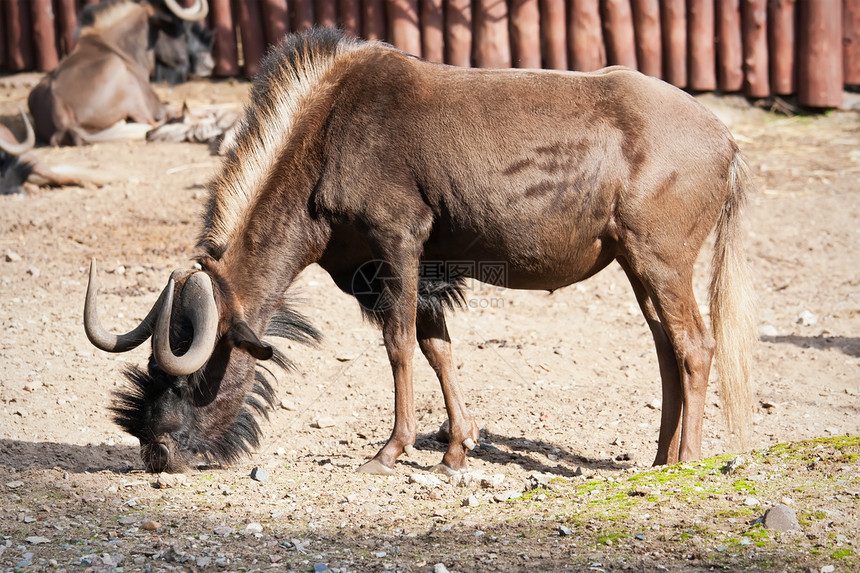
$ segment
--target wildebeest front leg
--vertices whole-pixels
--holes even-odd
[[[413,257],[401,258],[390,264],[382,294],[383,338],[393,373],[395,389],[395,421],[391,436],[374,458],[360,467],[358,472],[384,475],[391,474],[397,457],[408,447],[414,445],[417,429],[414,402],[412,360],[416,344],[416,305],[418,289],[418,258],[417,253]]]
[[[449,419],[449,446],[436,470],[450,475],[464,468],[466,464],[466,450],[475,447],[479,438],[479,431],[476,422],[468,413],[456,376],[450,340],[446,325],[444,313],[441,309],[435,310],[418,310],[416,325],[419,345],[428,362],[435,372],[440,382]]]

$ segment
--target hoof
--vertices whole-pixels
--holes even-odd
[[[461,470],[456,470],[447,465],[443,463],[440,463],[435,466],[434,471],[435,473],[439,473],[450,477],[451,476],[457,475],[461,473]]]
[[[392,475],[395,471],[391,468],[389,468],[376,459],[372,459],[358,468],[356,473],[361,473],[377,475]]]
[[[412,445],[405,445],[403,449],[403,453],[407,456],[412,456],[415,450],[414,446]]]
[[[471,438],[466,438],[462,443],[463,446],[468,450],[474,450],[477,446],[476,442]]]

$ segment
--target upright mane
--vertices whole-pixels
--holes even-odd
[[[359,49],[363,44],[334,29],[318,28],[301,34],[289,36],[263,59],[259,75],[255,78],[249,101],[239,125],[235,143],[226,155],[221,171],[210,184],[210,195],[202,231],[198,245],[217,258],[228,248],[235,233],[240,232],[241,226],[258,193],[263,189],[291,135],[292,128],[308,103],[312,101],[323,79],[336,60],[344,54]]]

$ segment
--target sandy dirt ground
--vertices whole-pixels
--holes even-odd
[[[0,532],[1,566],[31,566],[85,568],[81,555],[123,554],[125,570],[149,567],[183,570],[212,567],[242,570],[273,567],[310,571],[317,561],[350,570],[429,570],[446,559],[444,523],[422,548],[398,555],[395,541],[415,531],[410,516],[453,511],[465,494],[449,489],[418,488],[406,482],[412,473],[430,473],[445,449],[433,436],[446,417],[439,386],[429,366],[417,355],[415,385],[419,438],[415,454],[400,461],[392,478],[358,476],[353,470],[376,452],[389,434],[393,420],[393,387],[380,332],[362,319],[357,304],[339,291],[319,267],[307,268],[295,286],[298,306],[326,336],[318,349],[278,342],[298,368],[278,375],[279,408],[271,412],[262,445],[252,457],[233,467],[194,469],[184,490],[153,490],[139,460],[136,440],[122,433],[110,417],[111,393],[122,387],[125,364],[146,364],[148,345],[118,357],[93,349],[83,334],[81,319],[88,261],[96,256],[100,268],[102,320],[117,331],[137,324],[152,305],[172,269],[189,264],[207,184],[220,162],[205,145],[131,142],[35,151],[44,163],[80,165],[107,173],[112,182],[102,186],[32,189],[24,195],[0,197],[0,488],[8,519]],[[860,434],[860,116],[851,110],[793,119],[754,107],[740,99],[705,96],[699,98],[729,124],[751,165],[758,190],[748,203],[748,249],[758,298],[760,338],[754,349],[755,414],[752,450],[802,439]],[[621,269],[613,265],[592,279],[553,293],[512,291],[471,284],[466,308],[448,318],[459,374],[470,410],[480,423],[483,446],[469,456],[474,471],[504,475],[507,484],[521,484],[535,471],[569,479],[582,472],[614,475],[649,468],[655,454],[660,414],[660,382],[652,340]],[[189,520],[204,528],[261,522],[263,548],[200,561],[206,551],[154,543],[151,553],[106,549],[82,536],[84,546],[72,544],[70,531],[109,519],[116,540],[129,525],[121,517],[130,512],[144,520],[145,513],[167,525],[149,535],[205,541],[185,532]],[[448,560],[451,570],[564,569],[555,548],[496,549],[496,562]],[[192,83],[159,93],[172,103],[236,105],[246,98],[246,83]],[[731,453],[736,447],[724,428],[715,383],[710,386],[704,424],[703,456]],[[0,77],[0,120],[21,130],[15,115],[36,76]],[[40,546],[23,542],[30,513],[44,525],[69,546],[40,561]],[[373,537],[376,547],[334,557],[324,549],[341,535],[356,541]],[[695,287],[704,311],[710,249],[701,256]],[[498,537],[515,519],[501,511],[484,517],[498,522],[476,526]],[[252,467],[266,468],[271,478],[263,485],[246,478]],[[85,517],[88,505],[104,506],[102,517]],[[681,566],[659,554],[647,563]],[[31,486],[46,498],[36,502],[25,492]],[[90,568],[112,569],[103,558]],[[144,507],[127,504],[137,498],[148,500]],[[74,498],[58,485],[72,483]]]

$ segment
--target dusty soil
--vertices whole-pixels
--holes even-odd
[[[860,118],[855,111],[786,119],[732,98],[700,98],[730,125],[752,166],[759,191],[749,204],[749,249],[759,301],[761,337],[754,350],[756,412],[752,453],[738,475],[720,472],[736,447],[724,429],[715,389],[710,390],[705,420],[704,455],[723,457],[662,472],[650,471],[659,425],[660,382],[651,338],[620,268],[613,267],[584,283],[553,293],[515,292],[471,284],[468,308],[449,319],[462,384],[482,429],[482,446],[469,457],[476,478],[458,483],[409,483],[412,473],[427,477],[445,449],[433,436],[446,415],[432,370],[418,357],[415,383],[420,435],[414,455],[399,461],[394,477],[360,476],[353,471],[388,437],[393,419],[393,390],[380,332],[362,320],[357,304],[337,290],[321,268],[309,268],[296,284],[301,309],[327,337],[317,349],[280,344],[297,365],[296,372],[279,373],[280,406],[264,424],[265,440],[254,456],[230,468],[200,467],[166,490],[155,488],[156,477],[142,472],[136,441],[118,431],[108,412],[112,392],[123,384],[122,367],[146,361],[147,345],[122,356],[107,355],[90,346],[80,326],[87,264],[95,256],[100,264],[102,320],[116,330],[133,326],[146,314],[172,269],[189,263],[207,180],[220,164],[205,145],[124,143],[35,151],[47,164],[73,164],[109,172],[112,182],[101,187],[34,189],[22,196],[0,196],[0,567],[6,570],[60,568],[75,570],[314,569],[315,563],[350,571],[429,571],[442,562],[451,571],[744,569],[795,570],[833,566],[838,571],[858,567],[860,488],[856,438],[809,443],[795,450],[766,450],[778,443],[860,434]],[[172,103],[236,105],[248,91],[243,83],[196,83],[160,93]],[[0,121],[20,127],[14,116],[36,77],[0,78]],[[766,508],[788,502],[800,519],[803,534],[778,534],[756,524]],[[708,250],[701,261],[696,289],[705,303]],[[255,466],[269,472],[264,483],[248,477]]]

